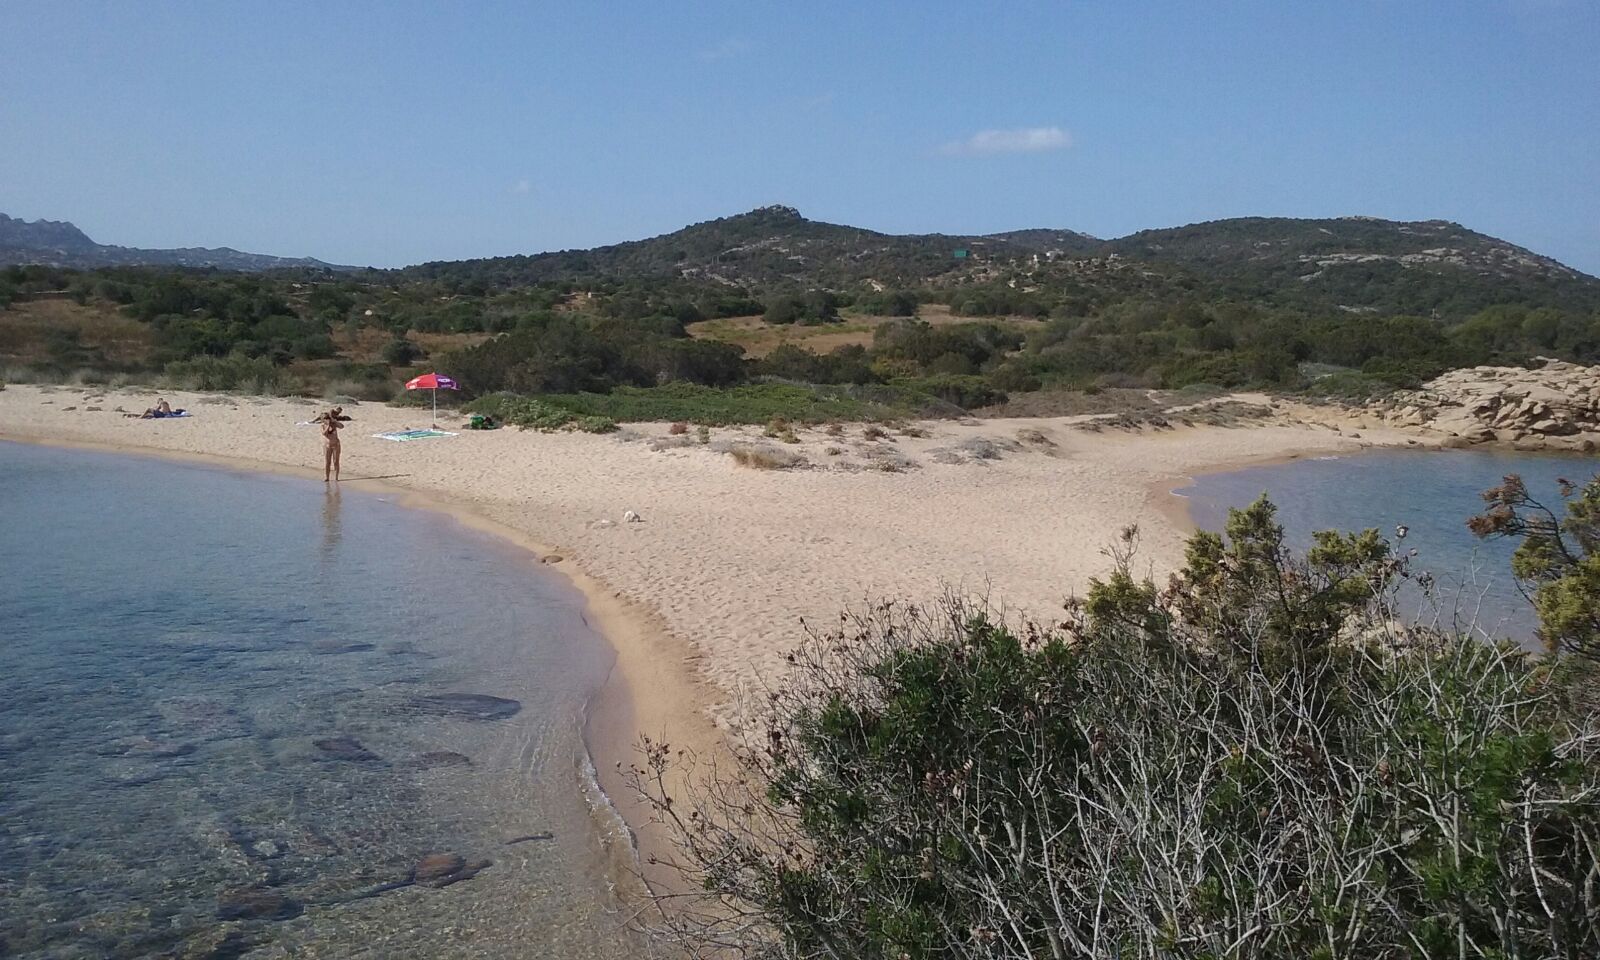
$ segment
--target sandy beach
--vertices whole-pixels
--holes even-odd
[[[806,428],[792,445],[761,439],[760,429],[714,429],[710,446],[668,436],[667,424],[635,425],[616,435],[550,434],[506,429],[401,443],[375,438],[376,433],[428,426],[429,411],[361,403],[345,410],[355,418],[344,433],[343,476],[350,486],[399,491],[417,505],[443,509],[519,541],[583,589],[593,623],[618,650],[614,678],[591,712],[589,735],[603,782],[629,815],[613,769],[641,732],[691,744],[715,744],[715,725],[737,726],[732,706],[743,693],[781,674],[784,653],[802,634],[801,620],[826,623],[847,606],[873,599],[929,600],[948,588],[985,593],[1008,608],[1046,619],[1108,564],[1103,551],[1131,523],[1141,527],[1141,559],[1159,573],[1176,562],[1186,530],[1182,503],[1168,492],[1193,474],[1294,456],[1350,453],[1367,446],[1417,444],[1423,434],[1340,422],[1335,412],[1279,405],[1270,417],[1241,426],[1086,432],[1071,419],[929,421],[907,435],[867,440],[860,424],[845,425],[843,437]],[[11,384],[0,392],[0,437],[159,454],[321,478],[320,437],[308,421],[319,407],[305,400],[165,393],[192,417],[157,421],[129,419],[115,409],[144,410],[153,394]],[[722,449],[729,440],[762,443],[806,456],[811,468],[767,471],[740,466]],[[995,458],[944,462],[979,438],[992,441]],[[864,469],[887,449],[899,470]]]

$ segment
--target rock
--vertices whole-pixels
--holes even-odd
[[[211,928],[188,938],[172,953],[162,955],[173,960],[237,960],[247,954],[255,944],[239,929]]]
[[[367,749],[358,741],[346,735],[314,740],[313,745],[330,759],[349,762],[368,763],[381,761],[380,757]]]
[[[632,510],[626,510],[623,516],[624,523],[637,523],[642,522],[642,518],[639,514]]]
[[[541,562],[545,564],[560,564],[565,559],[561,556],[552,554],[542,558]]]
[[[286,920],[299,916],[303,911],[302,905],[276,890],[254,887],[239,887],[224,891],[218,898],[216,916],[223,920]]]
[[[554,840],[554,834],[548,831],[538,833],[519,836],[508,839],[503,843],[506,845],[514,845],[529,842]]]
[[[433,715],[481,720],[495,720],[507,718],[519,712],[522,705],[518,700],[464,692],[416,697],[412,702],[413,708],[419,712]]]
[[[110,742],[95,751],[100,756],[120,756],[164,759],[186,756],[194,752],[196,748],[192,743],[154,739],[142,736],[120,738]]]
[[[418,861],[413,872],[414,879],[418,882],[425,883],[453,874],[463,869],[466,864],[464,857],[454,853],[429,854]]]
[[[1574,434],[1580,431],[1578,426],[1574,423],[1552,419],[1544,419],[1529,425],[1529,430],[1535,433],[1553,436],[1562,436]]]
[[[282,855],[284,849],[282,845],[271,839],[264,839],[256,841],[250,845],[249,850],[251,854],[262,859],[272,859]]]
[[[318,655],[336,655],[369,651],[374,649],[375,645],[371,643],[325,639],[312,642],[311,652]]]
[[[492,861],[482,860],[467,862],[461,855],[453,853],[430,854],[419,860],[413,871],[414,882],[421,885],[441,888],[461,881],[470,879],[483,870],[492,865]]]
[[[421,769],[428,769],[470,766],[472,762],[469,756],[453,751],[431,751],[420,755],[414,760],[413,765]]]
[[[1463,437],[1457,436],[1452,436],[1440,442],[1439,446],[1444,449],[1460,449],[1469,447],[1473,445],[1471,441]]]
[[[1483,367],[1451,371],[1425,384],[1421,389],[1395,395],[1387,405],[1386,419],[1394,423],[1414,425],[1413,412],[1421,416],[1421,425],[1474,440],[1494,438],[1511,444],[1527,438],[1530,433],[1550,437],[1600,431],[1600,366],[1587,368],[1549,360],[1538,368]]]

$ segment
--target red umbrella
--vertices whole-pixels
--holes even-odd
[[[429,389],[433,392],[433,426],[437,429],[437,389],[459,390],[457,382],[446,376],[435,373],[420,375],[407,382],[405,386],[406,390]]]

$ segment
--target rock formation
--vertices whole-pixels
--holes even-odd
[[[1401,392],[1379,403],[1374,411],[1395,425],[1424,427],[1447,434],[1447,447],[1495,441],[1530,447],[1592,451],[1600,441],[1600,366],[1586,367],[1562,361],[1540,358],[1543,366],[1532,368],[1482,366],[1451,371],[1425,384],[1420,390]]]

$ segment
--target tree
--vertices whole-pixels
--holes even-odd
[[[1539,618],[1539,634],[1552,652],[1573,653],[1600,664],[1600,474],[1581,487],[1567,480],[1559,480],[1561,497],[1566,501],[1564,517],[1532,496],[1520,476],[1510,475],[1498,486],[1482,494],[1489,507],[1468,525],[1480,537],[1513,537],[1521,540],[1512,559],[1513,574],[1530,594]]]
[[[383,361],[391,366],[409,366],[419,359],[424,355],[420,347],[404,336],[396,336],[383,346],[382,355]]]

